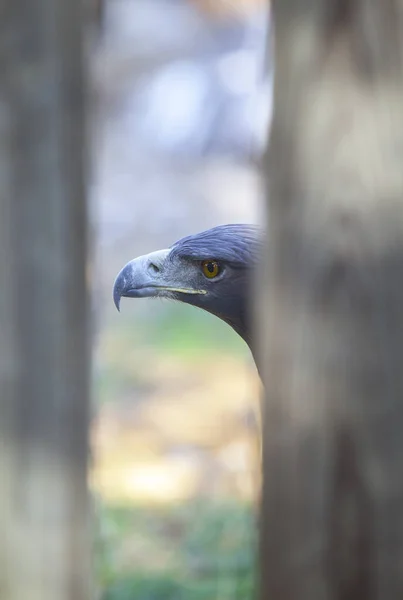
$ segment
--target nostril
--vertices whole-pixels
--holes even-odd
[[[150,262],[148,266],[148,269],[154,273],[158,273],[160,270],[160,268],[154,263]]]

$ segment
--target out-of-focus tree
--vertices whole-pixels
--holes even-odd
[[[84,137],[83,16],[81,0],[9,0],[2,4],[0,27],[0,416],[0,594],[1,600],[84,600],[89,598],[90,545],[87,512],[87,447],[89,360],[86,278],[87,220],[84,190]]]
[[[268,177],[268,240],[263,297],[259,310],[262,368],[266,389],[264,408],[264,475],[261,548],[262,600],[395,600],[403,598],[403,134],[403,2],[399,0],[279,0],[273,3],[275,30],[275,70],[274,119],[266,164]]]

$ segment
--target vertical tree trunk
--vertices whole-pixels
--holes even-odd
[[[83,170],[84,136],[81,0],[7,0],[2,3],[0,25],[0,478],[0,596],[2,600],[83,600],[88,598],[89,540],[86,485],[89,366],[86,281],[87,228]]]
[[[394,600],[403,596],[403,0],[274,0],[275,82],[274,119],[267,160],[269,221],[265,287],[258,317],[266,324],[260,353],[266,390],[264,410],[264,484],[262,506],[262,600]]]

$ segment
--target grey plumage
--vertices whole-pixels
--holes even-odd
[[[260,234],[259,230],[256,226],[243,224],[229,224],[215,227],[197,234],[188,236],[181,239],[172,246],[171,257],[178,256],[185,258],[190,258],[204,260],[206,257],[215,258],[228,262],[234,265],[244,266],[248,267],[253,265],[259,257],[260,245]]]

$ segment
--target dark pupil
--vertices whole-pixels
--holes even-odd
[[[213,273],[215,268],[215,264],[211,262],[209,264],[208,262],[207,268],[210,273]]]

